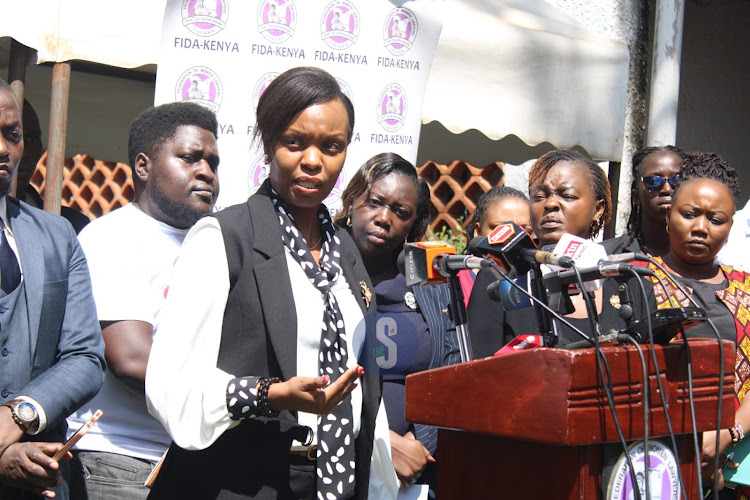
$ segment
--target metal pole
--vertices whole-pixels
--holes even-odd
[[[677,115],[679,92],[680,70],[683,23],[684,15],[684,0],[658,0],[656,7],[654,41],[652,61],[652,74],[647,133],[647,143],[651,146],[658,146],[676,143]]]
[[[61,198],[65,153],[68,107],[71,69],[69,63],[56,63],[53,68],[50,110],[50,122],[47,163],[44,194],[44,210],[60,215]]]
[[[8,81],[20,104],[21,109],[23,109],[25,90],[26,66],[27,66],[30,50],[28,47],[18,42],[14,39],[11,39],[11,44],[9,58]],[[10,194],[16,196],[17,176],[13,176]]]

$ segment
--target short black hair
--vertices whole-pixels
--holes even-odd
[[[506,198],[517,198],[529,202],[528,196],[519,190],[511,187],[503,185],[494,187],[485,193],[481,195],[478,201],[471,221],[467,229],[467,237],[470,242],[474,236],[474,228],[477,223],[481,226],[483,222],[487,206],[496,201]]]
[[[321,69],[313,67],[297,67],[286,71],[274,79],[265,90],[259,100],[256,113],[256,123],[253,134],[254,140],[261,139],[264,153],[270,157],[276,143],[284,131],[299,113],[311,106],[337,100],[343,104],[347,112],[349,124],[348,128],[347,143],[352,141],[354,122],[354,108],[349,98],[344,94],[335,78],[329,73]]]
[[[396,153],[387,152],[375,155],[366,161],[353,176],[342,194],[342,208],[334,218],[334,222],[341,227],[347,227],[346,221],[350,214],[354,200],[370,189],[375,181],[390,174],[397,174],[406,177],[414,183],[418,196],[416,208],[416,217],[407,237],[407,241],[417,241],[423,237],[432,218],[429,187],[424,180],[419,179],[415,168],[412,164]]]
[[[741,193],[738,181],[737,171],[732,167],[719,155],[715,153],[697,152],[685,153],[680,175],[681,177],[674,190],[673,198],[676,196],[677,192],[682,184],[692,179],[711,179],[721,183],[728,187],[732,194],[735,207],[737,206],[737,201]]]
[[[129,136],[128,151],[130,165],[134,168],[137,155],[142,152],[152,159],[157,156],[161,147],[167,139],[173,137],[178,127],[183,126],[196,126],[210,132],[218,139],[218,122],[214,112],[200,105],[189,102],[173,102],[149,108],[139,114],[132,123]]]

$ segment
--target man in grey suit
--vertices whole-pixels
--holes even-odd
[[[46,497],[67,498],[67,459],[57,463],[51,458],[62,446],[66,430],[65,417],[97,393],[103,381],[104,347],[97,319],[86,260],[70,224],[63,218],[31,207],[7,195],[23,151],[23,132],[21,108],[15,95],[5,81],[0,82],[0,360],[0,499]]]

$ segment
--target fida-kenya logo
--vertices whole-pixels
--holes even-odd
[[[203,37],[208,37],[217,33],[225,28],[228,15],[228,0],[183,0],[181,11],[182,17],[182,23],[188,30],[196,35]]]
[[[404,125],[407,112],[407,99],[403,88],[399,84],[393,83],[385,87],[378,97],[377,106],[377,120],[384,129],[390,132],[393,132],[399,129]]]
[[[411,10],[404,8],[395,8],[387,16],[384,24],[383,31],[384,44],[390,53],[396,56],[401,56],[412,48],[417,36],[418,28],[418,24],[416,16]]]
[[[344,50],[355,44],[359,36],[360,22],[359,15],[355,6],[350,2],[346,0],[337,0],[332,2],[325,8],[321,17],[321,37],[326,44],[332,48],[339,50]]]
[[[265,39],[273,43],[283,43],[294,35],[297,21],[297,10],[293,0],[264,0],[259,3],[256,18],[259,31]]]
[[[201,66],[196,66],[185,71],[178,80],[175,89],[175,101],[187,101],[194,102],[218,113],[223,97],[223,89],[221,81],[218,77],[211,69]]]

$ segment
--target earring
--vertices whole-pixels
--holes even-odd
[[[264,163],[267,165],[271,164],[270,163],[270,159],[268,155],[264,155]]]
[[[351,216],[349,213],[347,216],[346,222],[346,226],[347,228],[351,228],[352,225],[351,220]]]

